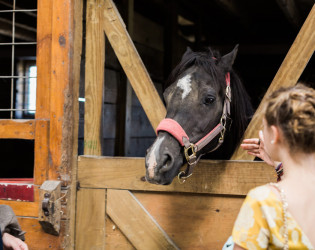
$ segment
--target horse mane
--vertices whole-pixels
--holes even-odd
[[[211,77],[214,81],[214,84],[218,85],[222,91],[225,91],[225,74],[230,71],[232,99],[231,106],[231,118],[233,122],[228,136],[230,140],[226,139],[225,142],[218,151],[223,151],[225,152],[223,157],[219,156],[218,157],[227,159],[233,154],[234,150],[239,143],[242,137],[253,114],[253,109],[248,95],[238,75],[230,66],[220,63],[221,57],[219,52],[208,47],[204,51],[194,52],[188,49],[183,56],[181,61],[172,71],[166,82],[166,86],[168,86],[175,82],[187,69],[194,66],[203,68]],[[216,156],[218,152],[210,153]],[[227,152],[226,147],[230,148]],[[221,150],[223,147],[225,150]]]

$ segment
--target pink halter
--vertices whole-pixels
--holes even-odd
[[[201,139],[197,142],[195,144],[191,143],[189,138],[187,134],[178,122],[172,119],[168,118],[163,119],[158,126],[156,130],[157,135],[161,131],[165,131],[172,135],[180,144],[184,149],[185,156],[188,164],[186,171],[181,171],[178,176],[179,179],[185,179],[191,176],[193,168],[197,163],[202,155],[196,156],[197,152],[199,151],[211,142],[215,137],[221,133],[221,135],[215,148],[210,151],[211,152],[215,150],[221,146],[224,141],[224,137],[226,129],[226,123],[229,118],[230,114],[231,93],[230,84],[230,75],[229,71],[226,75],[226,91],[223,110],[221,118],[220,123]]]

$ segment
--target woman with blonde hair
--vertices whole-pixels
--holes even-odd
[[[275,92],[268,98],[264,109],[263,130],[260,134],[260,139],[250,139],[244,140],[242,147],[252,154],[261,158],[271,165],[277,166],[279,161],[283,164],[278,167],[278,175],[280,178],[282,165],[284,170],[283,179],[277,183],[272,183],[252,189],[248,194],[242,206],[235,222],[232,235],[234,243],[234,249],[314,249],[315,243],[315,90],[301,85],[290,88],[282,89]]]

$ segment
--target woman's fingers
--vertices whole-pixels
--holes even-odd
[[[254,144],[258,144],[259,140],[258,138],[252,138],[248,139],[245,139],[244,138],[243,143]]]
[[[259,145],[257,144],[244,144],[244,143],[240,145],[243,149],[248,150],[259,149]]]

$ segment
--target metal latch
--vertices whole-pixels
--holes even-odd
[[[40,188],[39,192],[40,200],[42,200],[42,204],[39,210],[39,222],[45,232],[51,234],[55,235],[59,235],[60,228],[61,212],[61,203],[60,199],[61,195],[61,181],[45,181]]]

